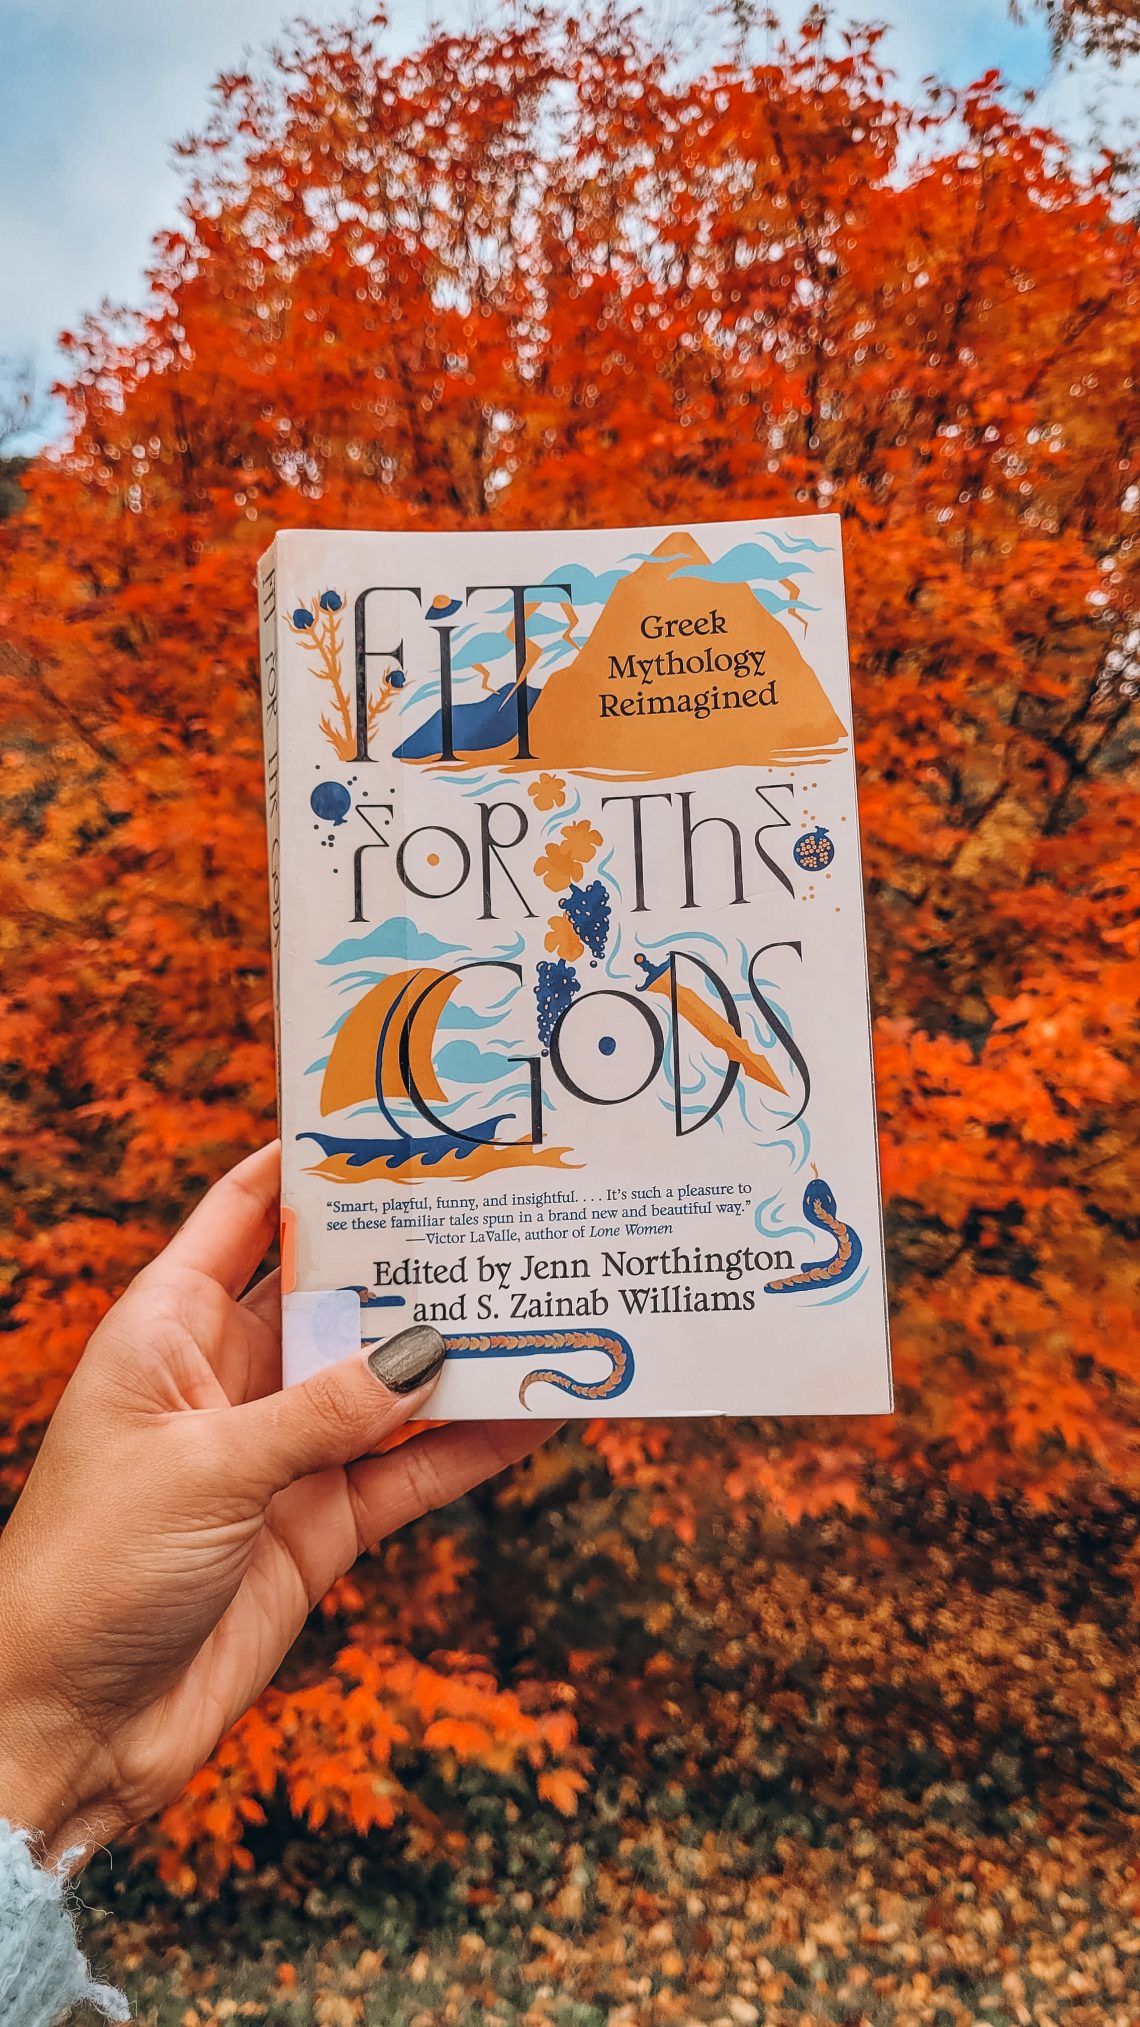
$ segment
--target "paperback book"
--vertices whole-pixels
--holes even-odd
[[[414,534],[284,531],[261,562],[259,580],[273,958],[282,1147],[283,1342],[286,1383],[417,1321],[437,1325],[449,1352],[431,1411],[444,1419],[539,1415],[852,1414],[888,1411],[891,1389],[840,522],[827,515],[615,530]]]

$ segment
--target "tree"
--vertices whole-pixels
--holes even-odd
[[[42,411],[36,397],[35,380],[30,360],[0,356],[0,521],[17,512],[23,506],[23,494],[19,479],[29,463],[29,457],[14,448],[15,444],[42,421]]]
[[[1038,0],[1051,29],[1055,56],[1068,46],[1083,54],[1101,52],[1118,64],[1124,57],[1140,51],[1140,5],[1137,0]],[[1016,3],[1011,9],[1016,19],[1019,11]]]
[[[2,1017],[13,1322],[3,1400],[13,1476],[106,1299],[210,1177],[268,1128],[272,1075],[252,566],[276,525],[441,527],[660,522],[822,507],[842,513],[851,610],[900,1413],[865,1425],[598,1426],[590,1438],[615,1474],[643,1486],[651,1515],[689,1535],[722,1495],[798,1513],[865,1501],[881,1470],[1041,1501],[1140,1485],[1128,1253],[1137,1186],[1129,1030],[1137,994],[1135,779],[1140,401],[1132,368],[1140,250],[1109,162],[1087,172],[1005,105],[995,76],[908,109],[891,94],[871,31],[829,42],[818,19],[767,61],[676,77],[627,19],[571,24],[536,12],[513,27],[442,36],[395,60],[363,29],[307,33],[265,72],[222,78],[209,127],[187,149],[182,222],[156,243],[149,301],[130,326],[93,319],[70,339],[69,440],[29,472],[27,510],[2,536],[8,1002]],[[220,1824],[214,1863],[234,1849],[245,1806],[283,1770],[297,1809],[312,1811],[317,1756],[349,1821],[360,1731],[502,1766],[554,1754],[575,1775],[573,1728],[554,1691],[533,1683],[496,1733],[494,1681],[463,1661],[464,1733],[431,1732],[449,1692],[407,1679],[393,1710],[390,1671],[423,1640],[411,1599],[385,1619],[362,1578],[352,1654],[300,1692],[275,1691],[167,1825],[178,1851]]]

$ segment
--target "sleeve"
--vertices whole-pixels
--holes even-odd
[[[28,1834],[0,1821],[0,2027],[52,2027],[82,2001],[97,2008],[108,2021],[128,2022],[131,2010],[122,1992],[91,1980],[88,1965],[78,1945],[64,1874],[40,1867],[33,1858]]]

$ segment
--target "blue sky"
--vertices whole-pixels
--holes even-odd
[[[170,143],[202,121],[212,77],[273,39],[294,11],[279,0],[0,0],[0,356],[27,358],[45,389],[60,368],[55,335],[103,300],[139,301],[150,236],[176,217],[180,183],[170,160]],[[1140,65],[1117,78],[1098,64],[1052,73],[1046,32],[1035,14],[1021,27],[1010,20],[1006,0],[968,0],[936,6],[929,0],[850,0],[840,17],[893,20],[886,57],[905,83],[934,72],[958,84],[996,65],[1018,86],[1040,90],[1039,114],[1080,142],[1122,136],[1129,97],[1140,100]],[[396,46],[410,48],[432,20],[463,21],[472,14],[471,0],[390,0],[391,35]],[[649,0],[645,11],[667,30],[692,20],[691,0]],[[317,22],[342,20],[352,0],[308,0],[303,12]],[[779,12],[791,20],[803,10],[780,0]]]

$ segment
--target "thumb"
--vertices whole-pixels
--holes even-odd
[[[346,1465],[374,1450],[388,1434],[419,1413],[442,1372],[446,1352],[442,1337],[431,1326],[415,1325],[361,1355],[351,1357],[277,1393],[239,1406],[231,1411],[242,1458],[271,1494],[312,1473]]]

